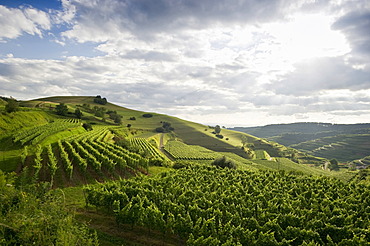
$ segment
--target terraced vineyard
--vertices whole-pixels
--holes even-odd
[[[34,127],[27,129],[22,130],[13,135],[13,142],[16,143],[20,143],[21,145],[32,144],[37,144],[39,143],[47,137],[61,131],[63,131],[70,128],[74,128],[80,126],[81,124],[79,120],[73,119],[69,119],[67,120],[55,120],[55,121],[48,124],[43,125]]]
[[[291,147],[308,153],[316,156],[323,157],[330,159],[335,158],[340,161],[344,162],[362,158],[366,156],[370,153],[370,134],[360,134],[358,135],[340,135],[332,137],[327,137],[305,142],[296,145],[292,145]]]
[[[113,128],[114,130],[114,127],[108,126],[95,126],[93,131],[88,131],[82,134],[77,135],[68,137],[67,140],[78,140],[76,141],[85,140],[90,140],[97,141],[110,142],[112,139],[114,135],[111,130]]]
[[[130,141],[131,145],[140,150],[147,158],[151,158],[164,159],[164,157],[162,153],[145,139],[146,138],[132,138]]]
[[[164,147],[165,150],[176,160],[213,160],[218,157],[222,155],[220,154],[215,152],[207,149],[203,147],[195,145],[188,145],[179,141],[168,141]]]

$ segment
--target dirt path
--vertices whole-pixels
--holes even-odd
[[[172,161],[176,161],[175,160],[164,148],[163,140],[164,136],[165,133],[162,133],[160,138],[160,142],[159,149],[166,157]]]

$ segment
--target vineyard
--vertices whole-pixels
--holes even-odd
[[[57,97],[46,99],[51,105],[44,108],[25,108],[10,114],[0,114],[0,169],[10,173],[5,175],[0,172],[0,186],[21,195],[15,199],[3,192],[0,196],[0,208],[17,212],[19,197],[25,205],[29,197],[36,196],[34,204],[44,203],[47,199],[52,198],[49,202],[67,213],[78,210],[78,223],[88,222],[92,233],[97,231],[95,239],[102,245],[315,245],[366,245],[370,240],[370,193],[365,172],[346,170],[341,163],[340,171],[329,171],[318,167],[328,160],[308,155],[281,145],[241,133],[222,129],[223,139],[215,137],[210,127],[164,115],[147,113],[124,108],[111,104],[101,105],[95,104],[92,97]],[[8,218],[0,217],[0,245],[4,242],[2,236],[18,235],[14,240],[23,245],[29,245],[21,225],[17,224],[20,216],[15,212],[12,224],[8,224]],[[44,217],[27,215],[38,210],[22,205],[26,210],[26,218],[32,237],[34,221],[43,221]],[[51,100],[65,100],[69,112],[65,115],[59,115],[53,109],[58,103]],[[215,159],[229,161],[236,170],[218,168],[212,164]],[[325,144],[324,149],[337,148],[355,138],[344,138],[342,142],[338,141]],[[170,132],[157,133],[155,129],[167,122],[175,129]],[[365,134],[358,142],[360,151],[366,151],[366,138]],[[366,157],[354,162],[357,166],[370,164],[370,158]],[[122,123],[115,123],[110,116],[118,116]],[[42,99],[28,105],[43,105]],[[79,116],[73,113],[77,108],[83,114]],[[311,148],[320,150],[321,142]],[[3,181],[5,176],[9,180],[14,178],[14,182]],[[37,245],[39,237],[30,241]],[[59,245],[55,240],[47,245]],[[35,194],[25,194],[35,189]],[[24,236],[23,242],[16,240]]]
[[[89,176],[94,177],[99,181],[103,181],[104,177],[107,179],[116,178],[119,176],[129,176],[138,172],[147,172],[149,163],[147,159],[139,155],[117,145],[111,143],[93,140],[95,138],[89,139],[85,138],[82,140],[67,140],[59,141],[53,145],[48,145],[44,148],[37,144],[34,156],[28,155],[28,147],[26,146],[22,154],[22,166],[28,168],[25,170],[30,171],[33,181],[47,181],[53,184],[55,175],[60,174],[68,183],[78,176]],[[29,165],[26,164],[26,160],[28,160]],[[102,134],[103,138],[107,135]],[[64,184],[56,184],[57,186]]]
[[[78,120],[74,119],[69,119],[71,120],[57,120],[48,124],[34,127],[27,129],[19,131],[15,134],[13,136],[13,141],[14,143],[18,143],[18,142],[22,145],[30,144],[34,145],[39,143],[47,137],[58,132],[63,131],[67,129],[77,127],[81,124]]]
[[[148,158],[164,159],[164,157],[156,147],[155,147],[151,144],[144,138],[132,138],[130,141],[131,145],[135,148],[139,149],[143,154],[145,156]]]
[[[203,147],[195,145],[188,145],[179,141],[168,141],[164,148],[175,160],[213,160],[218,157],[222,155],[218,153],[207,149]]]
[[[193,167],[165,173],[155,177],[142,177],[96,185],[90,185],[85,188],[87,203],[99,207],[103,207],[114,212],[117,223],[145,226],[150,230],[158,230],[165,234],[176,234],[190,245],[289,245],[314,244],[364,245],[370,241],[370,191],[368,186],[355,184],[347,185],[337,180],[328,178],[289,175],[284,172],[276,172],[266,171],[254,172],[225,169],[203,166],[193,166]]]

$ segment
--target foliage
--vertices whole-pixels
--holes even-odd
[[[78,108],[76,108],[74,113],[78,119],[81,119],[83,115],[80,109]]]
[[[329,161],[328,168],[331,170],[337,170],[339,169],[338,162],[336,159],[332,159]]]
[[[91,124],[87,123],[83,123],[82,126],[86,131],[90,131],[94,129],[93,128]]]
[[[13,136],[13,140],[16,144],[17,141],[23,145],[28,144],[28,143],[35,144],[39,143],[47,137],[58,132],[66,130],[66,129],[78,127],[80,123],[77,119],[73,119],[69,120],[56,120],[53,122],[41,126],[37,126],[19,131],[15,134]]]
[[[158,230],[164,234],[173,233],[178,235],[186,240],[188,245],[335,245],[365,245],[370,241],[369,218],[370,195],[369,186],[358,184],[345,184],[337,180],[323,177],[313,177],[288,174],[282,171],[278,172],[253,172],[230,169],[219,169],[209,166],[192,165],[175,171],[164,173],[154,177],[139,177],[134,179],[111,182],[86,187],[86,201],[90,204],[114,211],[117,223],[136,225]]]
[[[122,116],[120,115],[115,111],[108,111],[107,113],[109,114],[110,118],[111,119],[117,124],[121,124],[122,122]]]
[[[216,125],[214,129],[215,134],[220,134],[221,130],[221,127],[218,125]]]
[[[57,114],[62,116],[66,116],[68,112],[68,108],[67,105],[63,104],[65,103],[59,103],[61,104],[57,105],[55,109]]]
[[[11,114],[1,114],[0,117],[0,133],[8,133],[19,129],[28,127],[32,127],[45,124],[48,123],[49,117],[48,115],[43,112],[35,111],[28,112],[26,111],[18,111]]]
[[[11,113],[17,111],[19,107],[19,101],[18,103],[15,99],[12,99],[8,100],[6,105],[5,106],[5,110],[7,113]]]
[[[142,115],[144,118],[149,118],[153,117],[153,114],[147,113],[146,113]]]
[[[94,100],[94,103],[102,104],[103,105],[107,104],[107,99],[105,98],[103,98],[99,95],[98,95],[94,98],[93,102]]]
[[[219,158],[218,158],[213,161],[212,164],[212,165],[223,168],[227,168],[236,169],[236,166],[234,162],[229,159],[228,159],[224,156]]]
[[[140,154],[146,158],[151,159],[152,159],[152,164],[158,166],[160,162],[161,164],[163,161],[163,155],[159,152],[160,151],[151,144],[144,138],[134,138],[130,140],[130,146],[134,148],[139,150],[139,154]]]
[[[56,190],[49,191],[47,183],[41,183],[35,186],[22,187],[22,191],[13,186],[13,179],[11,175],[6,175],[0,171],[0,244],[3,245],[61,245],[98,245],[97,237],[95,233],[91,233],[88,228],[84,225],[77,223],[72,215],[65,210],[62,201],[61,193]]]

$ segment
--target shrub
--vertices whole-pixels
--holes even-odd
[[[101,98],[101,96],[99,95],[94,98],[94,102],[99,104],[103,105],[107,104],[107,99],[105,98]]]
[[[148,113],[141,115],[145,118],[149,118],[153,117],[153,115],[149,113]]]
[[[89,131],[93,130],[92,125],[88,123],[83,123],[82,127],[87,131]]]
[[[223,168],[228,167],[226,168],[236,169],[236,164],[232,161],[228,159],[224,156],[223,157],[215,159],[212,163],[212,165]]]

